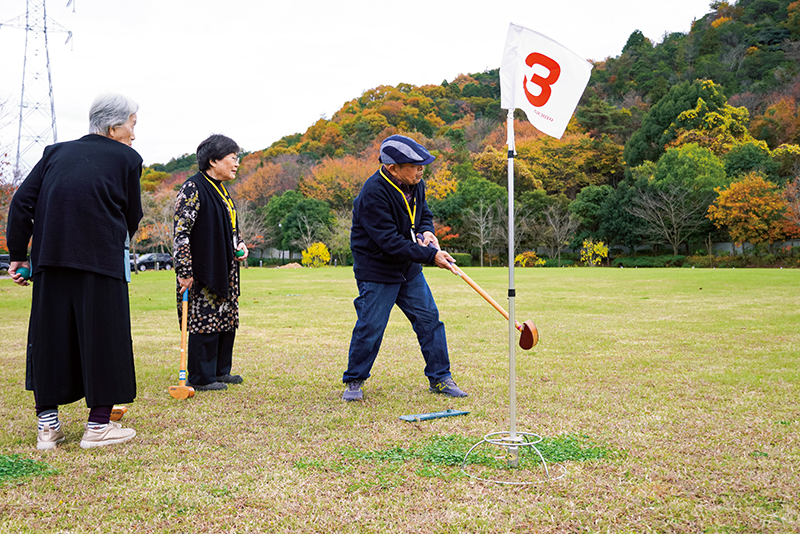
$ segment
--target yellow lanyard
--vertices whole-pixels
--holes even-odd
[[[414,200],[414,205],[413,212],[404,193],[402,191],[396,184],[383,173],[382,167],[379,172],[390,185],[392,185],[400,194],[404,201],[411,221],[411,237],[412,241],[416,241],[415,233],[416,203]]]
[[[217,186],[209,177],[202,173],[204,177],[205,177],[218,193],[220,197],[223,201],[228,209],[229,217],[231,221],[232,228],[234,235],[236,232],[236,210],[234,204],[225,187],[223,183],[219,183],[223,190],[220,190]]]

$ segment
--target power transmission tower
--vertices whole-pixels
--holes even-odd
[[[56,117],[48,42],[48,33],[68,33],[66,43],[72,39],[72,33],[47,16],[46,0],[26,0],[26,13],[1,25],[25,29],[25,43],[21,91],[15,174],[20,177],[24,170],[23,156],[36,146],[44,147],[57,141]]]

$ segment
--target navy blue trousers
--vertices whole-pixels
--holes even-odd
[[[352,334],[349,352],[348,367],[343,376],[343,382],[367,379],[379,351],[392,308],[396,304],[410,321],[413,329],[417,336],[425,363],[424,372],[432,385],[451,376],[449,357],[444,325],[440,320],[438,310],[429,287],[422,273],[410,280],[394,284],[372,282],[357,280],[359,295],[354,302],[358,318]]]

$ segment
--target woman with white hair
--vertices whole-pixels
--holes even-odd
[[[130,264],[125,250],[127,237],[134,234],[142,217],[140,185],[143,158],[131,147],[139,105],[123,95],[110,94],[97,97],[90,109],[90,134],[76,140],[48,146],[12,199],[8,215],[7,238],[10,260],[9,273],[15,283],[26,287],[29,283],[20,271],[24,267],[31,273],[33,291],[27,350],[26,389],[33,391],[38,419],[37,449],[52,449],[65,440],[64,428],[58,417],[58,406],[85,399],[90,412],[80,445],[84,449],[129,441],[137,433],[109,420],[114,403],[131,403],[136,395],[126,268]],[[32,239],[28,261],[28,246]]]

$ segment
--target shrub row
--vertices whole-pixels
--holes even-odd
[[[796,268],[800,267],[800,257],[782,257],[771,254],[767,254],[763,256],[755,256],[751,255],[745,256],[740,255],[734,256],[719,256],[699,255],[687,257],[682,267],[715,268],[743,268],[747,267],[766,268],[776,268],[781,267],[792,268]]]
[[[559,262],[558,258],[545,258],[545,262],[544,267],[559,267]],[[560,264],[563,267],[570,267],[575,266],[575,261],[571,259],[564,258],[562,257]]]
[[[660,256],[637,256],[629,257],[627,256],[615,258],[612,262],[613,267],[635,268],[640,267],[646,268],[649,267],[678,267],[682,266],[686,257],[684,256],[662,255]]]
[[[472,259],[471,254],[467,253],[451,253],[451,256],[456,260],[456,264],[461,267],[468,267],[472,266]]]

